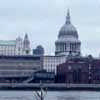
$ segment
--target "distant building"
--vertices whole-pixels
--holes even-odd
[[[69,10],[68,10],[66,18],[66,22],[65,23],[62,27],[59,32],[58,39],[55,43],[55,50],[56,48],[55,52],[55,56],[49,56],[51,55],[47,56],[44,56],[43,61],[43,68],[47,70],[48,72],[53,71],[56,73],[56,71],[57,65],[61,64],[65,62],[66,62],[67,59],[74,56],[80,56],[81,52],[80,46],[81,48],[81,43],[79,39],[78,41],[78,34],[77,30],[71,23],[70,18],[70,14]]]
[[[37,49],[33,49],[33,55],[36,56],[43,56],[44,54],[44,48],[40,45],[35,48]]]
[[[48,72],[55,72],[56,75],[56,71],[57,65],[58,65],[62,63],[66,62],[66,57],[64,56],[43,56],[43,69],[44,69]]]
[[[17,37],[19,38],[16,38],[16,51],[15,55],[23,55],[23,39],[21,37]]]
[[[24,83],[29,81],[32,80],[32,77],[35,71],[36,72],[42,70],[43,70],[41,59],[41,57],[25,56],[0,56],[0,82],[7,83],[5,82],[10,82],[10,83],[14,81],[15,82],[23,82],[24,80]]]
[[[16,40],[12,40],[8,41],[0,40],[0,55],[16,55]]]
[[[59,32],[58,39],[55,43],[56,48],[55,53],[55,55],[63,55],[68,56],[69,54],[73,56],[79,55],[79,57],[81,52],[80,49],[81,43],[79,39],[78,41],[78,33],[76,29],[71,23],[70,18],[70,14],[69,10],[68,10],[66,18],[66,22],[65,23],[62,27]]]
[[[86,57],[78,57],[72,58],[66,61],[66,63],[61,64],[57,66],[57,73],[56,82],[61,83],[65,83],[80,84],[100,84],[100,67],[99,69],[100,65],[100,59],[94,58],[90,56]]]
[[[25,34],[24,40],[23,43],[23,51],[24,55],[30,55],[30,50],[31,50],[30,46],[30,42],[28,36],[28,34]]]
[[[31,51],[30,46],[30,42],[28,38],[28,36],[26,33],[24,40],[23,42],[23,39],[20,37],[16,38],[16,40],[0,40],[0,55],[7,55],[11,56],[18,55],[30,55],[30,49]]]

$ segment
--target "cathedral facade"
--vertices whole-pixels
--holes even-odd
[[[58,35],[58,40],[55,41],[55,55],[53,56],[49,55],[51,56],[44,56],[43,61],[43,65],[44,69],[46,69],[48,71],[54,71],[56,75],[57,65],[58,65],[62,63],[66,62],[66,61],[69,57],[69,56],[73,57],[82,55],[81,54],[81,48],[80,50],[81,46],[81,41],[77,38],[79,38],[77,30],[71,23],[70,18],[70,14],[69,10],[68,10],[66,18],[66,22],[65,23],[61,28]]]
[[[66,18],[66,22],[65,23],[61,28],[59,32],[58,39],[55,43],[56,50],[55,51],[55,55],[63,55],[68,56],[69,55],[76,56],[81,54],[80,47],[81,47],[81,43],[79,39],[78,41],[78,34],[77,30],[71,23],[70,18],[70,14],[69,10],[68,10]]]

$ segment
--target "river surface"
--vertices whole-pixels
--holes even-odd
[[[100,92],[96,92],[92,91],[94,92],[86,91],[58,91],[54,92],[48,92],[45,98],[45,100],[100,100]],[[0,91],[0,100],[36,100],[34,94],[36,94],[32,91]]]

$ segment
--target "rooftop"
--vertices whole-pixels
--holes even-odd
[[[0,45],[16,45],[16,40],[0,40]]]

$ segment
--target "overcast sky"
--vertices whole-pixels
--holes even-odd
[[[92,54],[94,56],[99,56],[100,52],[100,0],[0,0],[0,38],[1,40],[5,39],[6,40],[15,39],[16,37],[20,35],[22,38],[24,35],[24,33],[28,33],[31,41],[31,45],[33,49],[34,48],[38,45],[41,44],[45,49],[45,53],[48,54],[54,54],[55,49],[55,45],[54,43],[57,38],[58,33],[61,27],[65,22],[65,18],[67,13],[67,9],[69,8],[71,13],[71,20],[73,25],[77,28],[79,36],[80,41],[81,39],[82,44],[81,48],[83,56],[84,55]]]

